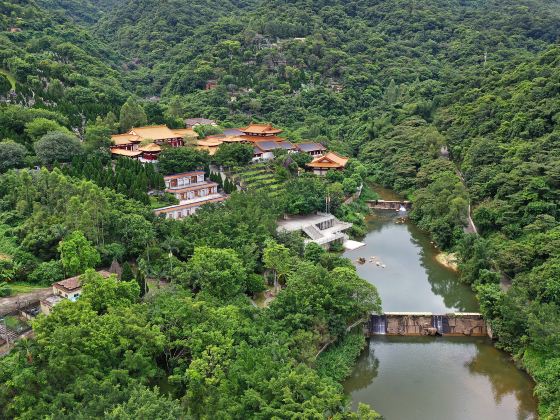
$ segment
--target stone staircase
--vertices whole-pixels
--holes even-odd
[[[307,234],[311,239],[316,241],[320,239],[324,236],[323,235],[319,229],[314,225],[309,225],[302,228],[303,232]]]

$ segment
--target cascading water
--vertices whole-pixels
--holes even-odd
[[[432,318],[432,327],[436,328],[438,333],[439,334],[443,334],[443,316],[439,315],[434,315]]]
[[[385,335],[386,333],[386,317],[382,315],[372,315],[371,320],[371,332],[372,334],[381,335]]]

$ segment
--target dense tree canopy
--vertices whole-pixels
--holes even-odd
[[[25,163],[24,159],[27,153],[27,151],[25,147],[11,140],[5,140],[0,143],[0,171],[1,173],[5,172],[9,169],[23,167]]]
[[[185,148],[170,148],[163,150],[159,157],[158,164],[159,171],[166,175],[202,169],[206,166],[209,160],[208,152],[200,151],[193,148]]]
[[[327,196],[333,212],[360,227],[361,222],[342,201],[367,179],[391,188],[413,200],[412,218],[432,235],[439,247],[458,252],[462,278],[474,288],[501,347],[513,353],[536,379],[541,418],[560,418],[558,332],[559,316],[558,273],[560,178],[559,125],[560,6],[543,0],[436,1],[223,1],[215,3],[143,0],[134,2],[57,0],[1,2],[0,8],[0,140],[0,156],[0,211],[0,252],[11,257],[3,262],[2,279],[38,281],[59,279],[63,266],[56,246],[79,230],[99,255],[101,265],[136,259],[138,284],[146,285],[146,276],[173,280],[172,290],[136,301],[141,292],[127,283],[123,289],[108,287],[106,307],[86,296],[76,304],[63,304],[50,317],[37,322],[37,340],[24,342],[0,364],[2,417],[109,417],[120,418],[159,415],[221,418],[274,417],[349,417],[337,384],[319,378],[308,357],[324,342],[342,335],[346,324],[379,305],[375,293],[358,279],[346,261],[275,233],[275,221],[282,212],[307,213],[324,209]],[[286,139],[319,141],[352,159],[346,171],[332,174],[323,181],[311,176],[295,177],[308,155],[280,156],[272,168],[277,194],[235,194],[223,205],[209,206],[183,222],[155,219],[148,206],[156,203],[146,192],[163,188],[161,175],[207,167],[209,156],[190,148],[163,150],[157,169],[108,159],[109,135],[145,123],[182,127],[183,117],[215,118],[224,127],[239,127],[252,121],[268,121],[283,128]],[[260,311],[247,304],[246,292],[259,290],[266,271],[278,272],[286,286],[269,309]],[[249,147],[228,145],[215,156],[216,163],[234,166],[249,160]],[[223,257],[231,266],[212,265],[206,274],[194,262],[208,263],[211,255]],[[9,169],[63,163],[63,169],[14,172]],[[480,235],[463,232],[470,213]],[[109,284],[92,278],[92,287]],[[299,261],[293,269],[282,262]]]
[[[34,145],[35,152],[42,163],[47,165],[55,163],[68,162],[82,153],[82,147],[79,141],[73,135],[61,132],[49,132],[40,138]]]

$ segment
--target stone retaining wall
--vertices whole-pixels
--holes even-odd
[[[369,335],[384,334],[380,332],[379,323],[381,318],[385,324],[385,335],[392,335],[415,336],[430,335],[457,336],[486,336],[490,333],[481,314],[477,313],[452,313],[440,315],[436,315],[431,313],[407,313],[409,312],[397,313],[392,312],[381,315],[372,315],[367,330]]]

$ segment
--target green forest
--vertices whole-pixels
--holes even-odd
[[[302,0],[154,1],[0,0],[0,285],[16,281],[47,284],[116,261],[134,263],[126,281],[104,280],[87,271],[83,297],[34,323],[35,340],[23,340],[0,363],[0,417],[13,418],[378,418],[372,408],[362,406],[352,413],[340,385],[345,369],[334,364],[365,344],[345,329],[365,314],[382,308],[375,289],[359,278],[349,261],[275,232],[275,221],[283,212],[306,213],[321,208],[326,190],[335,197],[337,216],[355,223],[355,233],[363,233],[362,205],[341,205],[341,198],[365,180],[388,187],[413,201],[412,218],[442,250],[458,254],[461,279],[473,288],[497,341],[535,380],[540,419],[560,419],[560,3],[556,0],[410,0]],[[352,159],[346,174],[321,182],[311,176],[297,178],[297,168],[281,155],[272,182],[278,191],[259,189],[233,195],[223,206],[211,206],[183,221],[161,220],[150,212],[157,200],[146,191],[161,188],[164,174],[208,165],[210,159],[201,153],[167,151],[159,171],[135,163],[109,160],[110,135],[140,124],[166,124],[179,129],[186,117],[214,118],[223,127],[238,127],[252,122],[269,122],[283,129],[286,139],[318,141]],[[255,309],[248,297],[266,288],[264,277],[273,273],[285,287],[268,309]],[[171,288],[146,295],[146,277],[171,280]],[[342,343],[316,358],[317,350],[334,340]],[[81,262],[60,251],[66,247],[85,256]],[[470,217],[478,233],[464,233]]]

